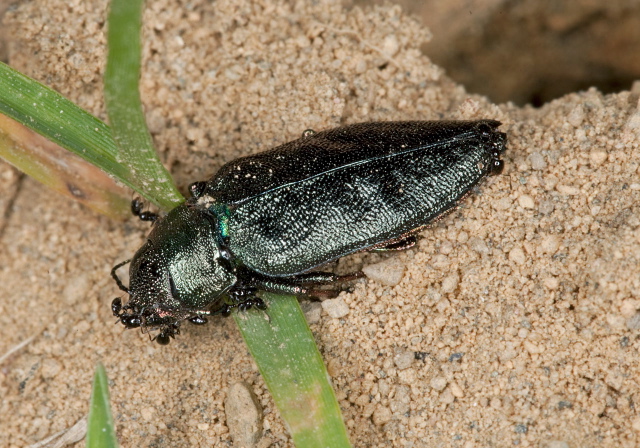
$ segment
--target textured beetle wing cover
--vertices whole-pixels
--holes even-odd
[[[483,122],[492,128],[497,127],[500,123],[494,120],[480,121],[430,121],[382,122],[360,123],[319,132],[287,143],[262,153],[237,159],[223,166],[209,182],[206,193],[216,198],[219,203],[234,204],[244,201],[278,187],[288,186],[324,173],[351,165],[370,161],[378,157],[385,157],[393,154],[426,149],[431,147],[442,148],[444,144],[467,140],[476,137],[478,125]],[[445,157],[447,151],[440,151]]]
[[[471,122],[434,122],[366,123],[322,132],[281,146],[265,153],[237,160],[225,166],[210,182],[208,191],[217,201],[230,205],[229,228],[229,248],[247,267],[270,276],[288,276],[307,271],[342,256],[396,238],[428,223],[449,209],[488,173],[492,162],[504,146],[505,135],[495,130],[499,122],[486,120]]]

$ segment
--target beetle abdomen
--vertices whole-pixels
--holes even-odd
[[[427,224],[452,207],[475,185],[490,172],[504,148],[505,135],[495,130],[500,123],[492,120],[470,122],[431,122],[369,123],[344,127],[306,137],[258,155],[237,160],[222,169],[209,183],[208,193],[216,198],[216,190],[223,193],[216,201],[231,205],[228,226],[228,246],[234,256],[250,269],[271,276],[291,276],[309,270],[342,256],[391,240]]]

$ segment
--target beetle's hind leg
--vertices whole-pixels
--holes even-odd
[[[336,297],[341,289],[339,285],[364,277],[364,273],[360,271],[345,275],[339,275],[327,272],[313,272],[299,275],[287,278],[272,278],[272,277],[261,279],[256,285],[258,289],[274,293],[292,294],[298,296],[314,297],[323,299]],[[336,285],[337,287],[333,289],[323,289],[317,288],[325,285]]]
[[[374,246],[367,250],[374,252],[379,252],[398,251],[407,250],[413,247],[417,244],[417,237],[414,233],[401,238],[385,242]]]
[[[348,282],[364,277],[364,274],[361,270],[353,273],[344,275],[339,275],[327,272],[313,272],[305,274],[301,274],[286,280],[291,282],[295,284],[304,285],[324,285]]]

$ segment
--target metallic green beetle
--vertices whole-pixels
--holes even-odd
[[[387,122],[356,124],[316,133],[307,131],[301,138],[265,152],[235,160],[225,165],[207,182],[196,182],[189,187],[192,197],[162,218],[142,210],[141,203],[134,200],[131,210],[143,220],[155,221],[146,243],[133,256],[130,267],[130,286],[126,287],[117,277],[116,270],[128,261],[114,267],[112,275],[121,289],[129,293],[130,299],[124,306],[119,297],[112,302],[112,311],[127,328],[141,327],[146,331],[158,330],[156,341],[164,345],[178,333],[183,319],[198,324],[206,322],[206,316],[217,314],[228,315],[232,309],[265,308],[265,303],[255,295],[260,290],[301,295],[319,295],[318,286],[356,278],[358,274],[343,277],[313,270],[340,257],[362,250],[408,248],[415,240],[415,233],[452,208],[487,175],[500,173],[504,167],[500,155],[505,149],[506,135],[496,130],[501,123],[494,120],[473,121]]]

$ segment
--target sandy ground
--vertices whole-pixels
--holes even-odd
[[[180,187],[208,177],[226,161],[296,138],[307,128],[322,129],[345,123],[374,120],[496,118],[509,137],[505,174],[490,179],[455,211],[424,234],[417,248],[392,256],[358,255],[347,261],[358,266],[382,262],[402,273],[396,286],[364,281],[340,297],[349,307],[342,318],[311,312],[312,328],[332,378],[354,446],[634,447],[640,443],[639,337],[640,333],[640,91],[603,95],[594,90],[567,95],[538,109],[494,104],[454,83],[418,49],[431,37],[427,29],[394,7],[346,10],[337,2],[233,1],[151,1],[146,15],[142,94],[156,145]],[[123,224],[109,220],[55,194],[0,163],[0,356],[26,340],[26,345],[0,361],[0,447],[26,447],[74,425],[87,414],[91,378],[97,361],[105,364],[111,383],[112,404],[121,446],[231,446],[224,404],[230,386],[243,381],[255,394],[263,412],[264,435],[258,446],[291,446],[287,432],[232,320],[220,320],[203,327],[187,327],[176,343],[161,348],[137,332],[114,325],[109,302],[119,294],[108,273],[112,265],[131,256],[144,239],[148,226],[133,219]],[[51,0],[26,2],[8,12],[4,22],[14,39],[9,49],[11,65],[57,90],[104,120],[100,81],[104,55],[105,2]]]

